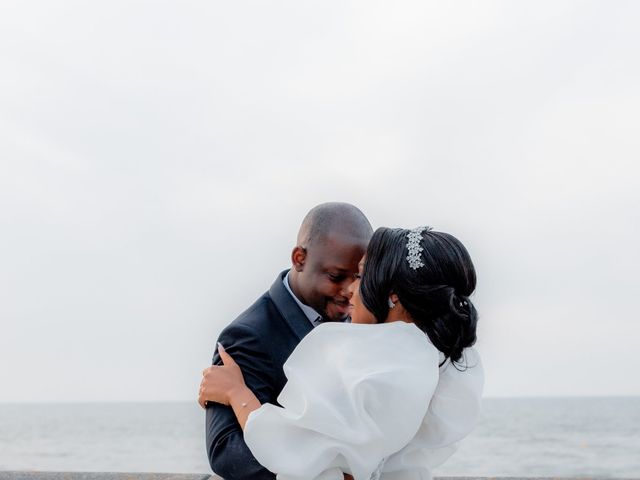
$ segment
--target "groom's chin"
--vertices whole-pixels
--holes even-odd
[[[342,322],[349,318],[353,309],[353,306],[349,304],[341,304],[329,302],[326,307],[324,316],[326,320],[336,322]]]

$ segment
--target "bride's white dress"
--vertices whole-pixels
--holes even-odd
[[[442,355],[415,325],[403,321],[376,325],[331,323],[322,324],[307,335],[283,366],[288,382],[278,398],[281,407],[266,403],[250,415],[244,430],[245,441],[258,461],[277,475],[278,480],[343,480],[343,472],[351,473],[356,480],[416,480],[431,479],[431,470],[445,461],[455,450],[455,443],[470,432],[478,416],[483,380],[483,372],[479,356],[472,347],[465,350],[466,370],[460,371],[447,361],[441,368]]]

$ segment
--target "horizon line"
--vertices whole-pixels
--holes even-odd
[[[0,405],[28,405],[61,404],[157,404],[181,404],[192,403],[199,407],[197,400],[36,400],[19,401],[13,400],[0,400]],[[619,394],[615,395],[605,394],[596,394],[594,395],[559,395],[555,396],[541,395],[515,396],[485,396],[481,398],[484,400],[536,400],[589,399],[619,399],[624,398],[631,399],[636,398],[640,399],[640,394]]]

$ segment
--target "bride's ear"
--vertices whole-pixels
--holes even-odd
[[[398,303],[399,299],[398,295],[392,292],[389,296],[390,301],[394,303],[394,304]]]
[[[307,251],[304,247],[296,246],[293,250],[291,256],[292,265],[294,269],[298,272],[300,272],[304,269],[304,265],[306,260]]]

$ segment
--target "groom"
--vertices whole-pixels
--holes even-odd
[[[304,218],[291,257],[292,265],[290,270],[280,273],[269,290],[221,332],[219,341],[241,368],[247,385],[262,403],[277,404],[277,397],[287,381],[281,367],[304,336],[323,321],[341,322],[349,319],[351,294],[347,290],[358,272],[358,263],[364,254],[372,232],[371,225],[362,212],[354,206],[346,203],[326,203],[314,207]],[[210,465],[214,472],[227,480],[274,480],[276,476],[258,463],[243,440],[243,433],[231,408],[215,403],[208,405],[206,411],[206,443]],[[212,363],[220,365],[220,359],[216,351]],[[295,455],[295,452],[282,452],[283,455]]]

